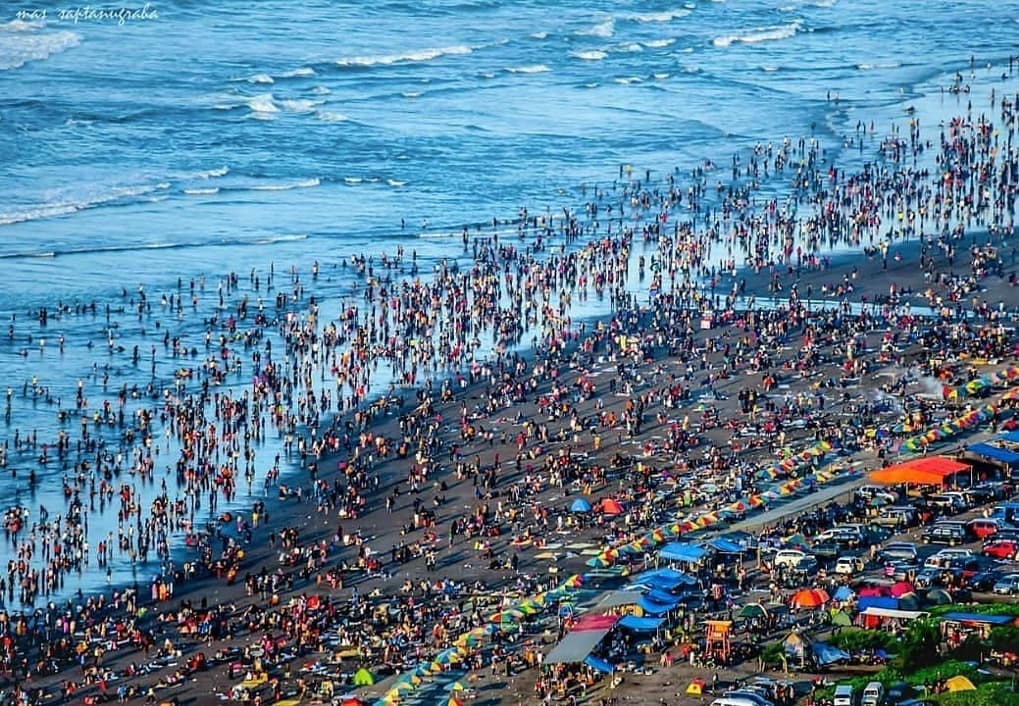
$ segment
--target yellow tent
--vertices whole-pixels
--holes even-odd
[[[976,688],[972,682],[966,677],[962,675],[958,675],[947,680],[946,681],[946,686],[950,692],[975,690]]]

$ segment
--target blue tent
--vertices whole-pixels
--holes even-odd
[[[842,585],[837,588],[832,596],[835,600],[844,601],[851,599],[856,594],[849,586]]]
[[[662,618],[646,618],[627,615],[622,618],[618,624],[621,628],[636,632],[654,632],[666,621]]]
[[[589,655],[584,659],[584,663],[592,668],[605,673],[612,673],[615,671],[615,667],[606,661],[593,655]]]
[[[663,560],[690,563],[699,561],[707,554],[707,550],[702,546],[677,542],[673,542],[664,546],[660,552],[660,556]]]
[[[591,512],[592,508],[591,504],[585,498],[576,498],[570,506],[570,511],[574,513],[584,513]]]
[[[967,451],[980,456],[986,458],[1001,462],[1008,466],[1014,466],[1019,465],[1019,453],[987,443],[976,443],[967,447]]]

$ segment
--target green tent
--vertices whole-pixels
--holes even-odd
[[[354,686],[371,686],[375,684],[375,679],[371,672],[362,666],[355,674],[353,681]]]
[[[848,627],[852,625],[851,619],[845,611],[840,610],[833,613],[831,617],[831,621],[834,626]]]

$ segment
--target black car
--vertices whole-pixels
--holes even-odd
[[[812,545],[811,550],[814,555],[820,560],[834,560],[843,553],[844,549],[841,543],[834,541],[824,541]]]
[[[993,587],[1005,574],[1000,569],[992,569],[990,570],[982,571],[975,574],[966,581],[966,585],[973,591],[982,592],[990,592]]]
[[[926,527],[921,535],[924,543],[946,544],[950,546],[954,546],[963,544],[967,541],[966,531],[962,525],[952,524],[934,524],[936,525]]]

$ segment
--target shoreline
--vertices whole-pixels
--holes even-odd
[[[259,528],[260,532],[260,536],[264,536],[271,532],[275,533],[283,529],[286,525],[278,525],[277,523],[292,520],[292,518],[284,518],[281,522],[280,517],[285,514],[283,509],[288,501],[284,501],[277,510],[273,503],[267,503],[270,507],[270,524],[267,526],[264,525]],[[213,597],[218,597],[223,600],[231,600],[244,599],[239,594],[239,587],[232,590],[228,590],[217,584],[210,585],[216,589],[210,594],[204,594],[206,598]],[[264,548],[253,550],[246,556],[246,562],[254,568],[254,564],[258,564],[260,560],[269,561],[275,552],[272,548],[267,550]],[[316,533],[310,537],[303,534],[301,539],[317,542],[322,539],[328,537],[332,523],[328,520],[324,520]],[[389,438],[391,433],[393,439],[399,435],[395,433],[395,420],[388,419],[380,428],[372,429],[372,433],[376,435],[382,434],[382,436]],[[197,585],[184,587],[187,594],[194,596],[205,584],[199,584]],[[483,387],[480,382],[476,388],[469,388],[464,392],[469,398],[472,392],[476,393]],[[872,282],[868,280],[868,286],[873,284],[875,293],[879,289],[877,280],[881,277],[874,277]],[[312,513],[305,515],[305,522],[318,520],[313,510]],[[488,461],[489,456],[486,453],[485,463],[480,465],[484,466],[494,465],[494,461]],[[330,461],[329,457],[320,459],[323,467],[327,466]],[[185,599],[183,594],[174,595],[174,602]],[[389,535],[379,535],[382,536],[394,536],[394,527],[388,527]],[[306,503],[301,505],[301,514],[304,514],[306,508],[311,506]],[[508,422],[501,422],[496,425],[506,430]],[[458,400],[453,400],[447,405],[454,409]],[[380,482],[377,488],[381,490],[386,488],[386,484]],[[512,447],[512,444],[499,443],[500,449],[504,449],[507,445]],[[406,511],[409,506],[406,503],[398,508]],[[444,515],[440,519],[443,523],[447,522],[449,518]],[[465,481],[461,481],[454,486],[460,487],[464,485]],[[341,555],[349,555],[344,549],[339,550]],[[395,477],[398,472],[393,469],[390,473]],[[909,266],[907,262],[902,265],[903,269]],[[447,468],[445,472],[447,478],[450,472]],[[579,445],[587,447],[587,443],[585,442]],[[336,558],[334,554],[330,559],[332,561]],[[446,562],[445,565],[448,566],[453,562]],[[373,528],[381,527],[377,523]],[[887,285],[887,280],[880,280]],[[508,460],[508,456],[500,460]],[[702,341],[707,336],[701,336]],[[619,404],[619,399],[614,401]],[[637,254],[635,248],[633,254]],[[438,507],[443,507],[442,503]],[[461,487],[461,491],[465,490]],[[348,524],[344,522],[341,524]]]

